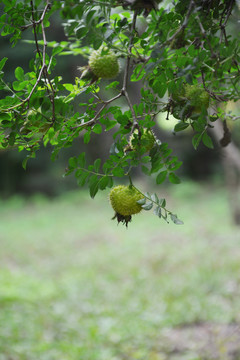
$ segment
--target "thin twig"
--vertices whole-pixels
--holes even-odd
[[[71,131],[72,130],[79,128],[83,128],[91,126],[95,123],[98,118],[103,110],[112,102],[116,100],[122,96],[122,92],[119,93],[119,94],[110,99],[106,101],[103,101],[103,105],[101,107],[96,113],[93,119],[90,120],[86,122],[80,124],[73,127],[71,127]]]
[[[221,30],[220,39],[221,43],[222,41],[223,36],[225,40],[225,44],[228,45],[228,41],[226,33],[226,28],[227,22],[231,14],[233,8],[234,2],[234,0],[231,0],[230,4],[226,4],[226,6],[224,10],[223,11],[222,16],[220,22],[220,28]],[[223,23],[223,16],[225,13],[227,9],[227,13]]]
[[[196,18],[197,19],[200,30],[203,36],[206,40],[206,42],[207,42],[211,52],[212,58],[215,58],[216,56],[216,55],[213,50],[212,47],[211,43],[204,28],[200,19],[199,15],[197,13]]]
[[[177,31],[169,38],[159,46],[158,44],[158,50],[159,50],[165,47],[169,44],[186,28],[190,17],[193,10],[194,6],[195,5],[194,0],[191,0],[189,6],[187,13],[181,25]],[[152,57],[146,57],[145,59],[143,58],[139,58],[140,62],[143,62],[143,65],[141,70],[138,75],[139,77],[145,65],[150,59]]]
[[[178,30],[168,39],[167,40],[161,47],[162,47],[170,43],[185,29],[187,25],[191,14],[194,6],[194,2],[195,1],[191,0],[189,6],[187,13],[182,24]]]
[[[43,76],[45,82],[46,87],[52,106],[52,124],[55,120],[55,105],[54,100],[55,92],[51,82],[49,78],[46,62],[46,54],[47,42],[43,23],[47,12],[50,6],[49,0],[47,0],[47,3],[45,7],[39,20],[35,21],[35,13],[34,9],[33,0],[30,1],[31,6],[32,16],[32,23],[35,42],[36,50],[39,56],[41,63],[41,67],[39,72],[38,77],[34,85],[26,99],[22,100],[21,104],[17,104],[7,109],[8,111],[24,105],[24,104],[29,102],[35,90],[39,84]],[[43,43],[43,47],[42,54],[39,47],[36,27],[41,23],[42,31]],[[50,85],[51,93],[49,89],[48,84]]]
[[[132,52],[133,42],[136,30],[136,25],[137,13],[138,12],[134,11],[131,29],[131,36],[129,40],[128,52],[128,56],[126,60],[126,64],[125,69],[123,81],[122,93],[125,97],[129,106],[132,116],[133,120],[132,127],[132,132],[137,128],[139,127],[136,115],[127,90],[127,83],[129,76],[130,64]]]
[[[21,29],[22,31],[27,29],[32,26],[35,27],[37,25],[41,24],[43,21],[46,15],[46,13],[50,7],[51,5],[49,1],[50,0],[47,0],[47,3],[45,7],[39,20],[35,21],[35,20],[32,15],[33,21],[32,22],[32,23],[22,26]],[[30,2],[32,10],[32,14],[34,13],[33,1],[31,0],[30,1]]]
[[[41,26],[42,26],[43,42],[44,42],[43,49],[43,65],[45,65],[44,68],[44,75],[46,82],[46,86],[49,96],[50,101],[52,105],[52,123],[54,123],[55,119],[55,103],[54,99],[55,95],[55,92],[50,79],[49,80],[49,76],[46,64],[46,50],[47,44],[45,32],[44,26],[42,21]],[[51,91],[52,92],[51,94],[48,88],[48,84],[50,85]]]

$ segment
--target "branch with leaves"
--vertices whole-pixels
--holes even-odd
[[[213,145],[209,131],[217,120],[226,117],[218,107],[218,102],[237,101],[240,97],[240,77],[239,66],[240,52],[237,39],[229,34],[227,25],[233,13],[237,14],[233,1],[225,2],[221,0],[206,2],[200,0],[178,1],[171,5],[154,0],[110,1],[84,1],[70,4],[66,1],[47,0],[41,8],[41,2],[32,0],[27,4],[13,0],[10,7],[8,0],[3,0],[5,14],[0,19],[3,36],[8,36],[13,45],[20,41],[23,31],[32,28],[32,37],[27,43],[36,47],[35,56],[30,63],[28,73],[20,67],[15,68],[15,81],[8,83],[4,78],[3,68],[8,58],[0,59],[0,86],[4,93],[0,103],[0,139],[2,148],[14,147],[27,152],[24,168],[28,158],[36,156],[41,144],[52,146],[52,159],[56,158],[61,149],[71,146],[76,138],[80,138],[85,144],[91,146],[91,138],[93,134],[101,136],[102,132],[111,132],[112,142],[106,161],[98,158],[90,165],[84,152],[70,158],[66,174],[74,173],[80,186],[88,186],[92,198],[101,190],[111,188],[119,180],[129,184],[126,191],[132,193],[134,169],[139,168],[145,176],[150,176],[159,186],[166,181],[177,185],[180,181],[177,172],[181,163],[166,143],[162,143],[154,134],[154,127],[158,126],[158,115],[164,112],[166,120],[172,115],[177,122],[173,130],[175,134],[188,130],[192,137],[193,148],[197,149],[200,143],[212,149]],[[88,64],[82,67],[82,75],[70,83],[64,83],[60,74],[50,78],[58,57],[66,55],[81,56],[84,62],[88,57]],[[155,214],[166,220],[170,219],[177,224],[181,223],[173,213],[165,208],[165,202],[156,195],[151,196],[138,190],[137,197],[141,196],[137,207],[146,210],[155,206]],[[47,41],[46,28],[51,21],[51,16],[58,12],[61,16],[66,38],[64,42]],[[141,97],[138,104],[134,103],[130,97],[132,85],[141,80]],[[118,214],[118,220],[128,223],[130,215]],[[122,74],[118,74],[119,60],[123,63]],[[105,66],[104,73],[100,71]]]

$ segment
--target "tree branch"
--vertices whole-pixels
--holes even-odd
[[[130,65],[131,59],[131,55],[133,44],[133,42],[136,30],[136,25],[137,13],[138,12],[134,11],[131,29],[131,36],[129,40],[128,52],[128,56],[126,60],[125,72],[124,73],[123,82],[122,93],[125,97],[129,106],[132,116],[133,120],[132,125],[132,132],[137,128],[139,127],[136,115],[127,90],[127,83],[129,76]]]
[[[26,27],[33,26],[33,31],[36,49],[37,53],[41,62],[41,67],[39,71],[38,77],[34,85],[26,99],[22,100],[22,102],[7,109],[8,111],[18,107],[23,106],[27,102],[29,107],[29,102],[35,90],[39,84],[43,76],[45,84],[49,97],[50,101],[52,105],[52,124],[55,120],[55,104],[54,102],[55,92],[51,82],[49,78],[46,62],[46,53],[47,43],[44,25],[43,24],[47,11],[51,5],[48,0],[46,5],[39,20],[35,20],[35,12],[33,2],[33,0],[30,0],[32,15],[32,23]],[[38,24],[41,24],[43,41],[43,46],[42,53],[39,47],[37,35],[37,28],[36,30]],[[52,90],[50,92],[48,84]]]
[[[131,29],[131,36],[129,40],[128,53],[127,59],[126,60],[126,64],[123,77],[123,81],[122,88],[119,94],[112,98],[106,101],[102,101],[103,105],[101,107],[96,113],[93,119],[90,120],[84,123],[78,125],[71,128],[73,130],[79,128],[84,128],[90,126],[91,126],[96,122],[100,115],[103,110],[112,102],[123,96],[125,96],[127,102],[129,106],[133,118],[132,129],[132,133],[136,127],[137,129],[138,127],[138,123],[136,115],[132,104],[127,90],[127,87],[130,69],[131,53],[131,52],[133,45],[133,41],[135,34],[136,21],[137,17],[137,12],[135,11],[133,15],[133,19]]]

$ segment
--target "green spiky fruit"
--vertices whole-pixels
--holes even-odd
[[[91,70],[97,78],[104,78],[108,79],[113,78],[117,76],[119,72],[119,66],[118,59],[115,53],[111,50],[105,47],[100,47],[100,49],[93,51],[89,58],[89,62],[88,63]]]
[[[173,107],[173,115],[177,118],[183,119],[184,118],[191,118],[193,119],[201,113],[203,109],[207,109],[210,104],[210,97],[208,92],[197,84],[195,85],[185,84],[178,93],[172,94],[172,98],[174,102]]]
[[[206,91],[202,88],[197,85],[194,85],[186,84],[184,88],[185,96],[188,101],[189,101],[191,106],[193,106],[195,111],[197,111],[201,112],[202,107],[208,108],[209,106],[210,98],[208,92]]]
[[[142,209],[141,205],[136,202],[144,197],[137,189],[132,186],[119,185],[114,187],[111,191],[109,196],[111,205],[115,213],[114,219],[117,217],[118,222],[122,222],[127,225],[131,220],[131,216],[140,212]]]
[[[146,152],[150,151],[153,147],[155,143],[156,139],[152,130],[144,128],[140,137],[139,138],[139,133],[137,129],[134,131],[130,138],[130,149],[134,150],[135,151],[139,151],[140,149],[144,149],[144,152]]]

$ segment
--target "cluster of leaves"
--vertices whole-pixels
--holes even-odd
[[[0,103],[0,143],[2,148],[16,147],[20,151],[27,151],[24,168],[29,157],[34,157],[41,143],[52,145],[52,158],[54,159],[62,148],[71,146],[74,139],[80,136],[85,144],[90,143],[92,133],[101,135],[102,131],[112,131],[113,141],[108,158],[103,165],[100,159],[96,159],[93,165],[86,165],[84,153],[70,159],[67,174],[74,172],[80,187],[87,183],[92,197],[100,190],[111,187],[115,178],[130,176],[132,168],[140,166],[144,174],[155,176],[157,184],[161,184],[167,178],[174,184],[181,182],[175,173],[181,164],[166,144],[158,140],[148,155],[142,151],[126,151],[129,139],[135,129],[150,129],[156,125],[156,117],[160,111],[175,114],[179,121],[175,128],[175,132],[183,131],[190,126],[193,130],[193,145],[195,149],[201,142],[212,149],[213,143],[207,131],[222,114],[218,107],[219,102],[231,100],[236,101],[240,98],[240,70],[238,65],[240,58],[238,41],[227,34],[226,28],[228,20],[235,8],[235,1],[212,0],[207,2],[201,0],[177,1],[171,6],[168,1],[162,1],[156,9],[144,8],[146,1],[132,1],[129,7],[129,1],[107,1],[47,0],[15,1],[3,0],[3,14],[0,18],[1,36],[8,36],[13,46],[21,40],[22,32],[30,30],[28,42],[35,45],[36,50],[29,64],[29,71],[25,73],[20,66],[15,69],[15,81],[8,83],[4,80],[4,68],[7,58],[0,59],[0,89],[3,93]],[[122,76],[108,83],[103,96],[101,78],[91,84],[78,78],[72,83],[63,83],[61,75],[52,76],[59,56],[70,55],[80,55],[87,58],[94,49],[98,49],[103,44],[114,51],[123,62]],[[184,109],[176,112],[177,99],[185,84],[198,85],[210,95],[212,109],[211,114],[205,107],[194,117],[186,115]],[[45,29],[51,25],[51,17],[58,12],[61,16],[67,40],[59,43],[55,41],[48,42]],[[143,84],[140,103],[133,104],[128,93],[129,83],[142,80]],[[114,101],[121,98],[125,103],[115,105]],[[138,22],[139,17],[144,24],[142,29]],[[149,16],[143,18],[142,13]]]
[[[141,206],[144,210],[148,211],[154,208],[154,214],[160,218],[164,219],[167,222],[169,222],[169,218],[174,224],[179,225],[183,224],[183,222],[179,219],[178,219],[177,215],[173,214],[173,213],[166,209],[166,200],[163,198],[159,198],[157,194],[156,193],[152,194],[151,195],[148,191],[144,194],[144,198],[137,201]]]

